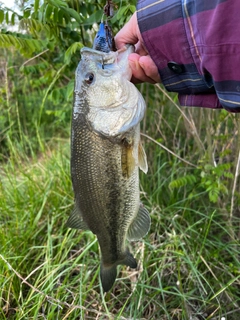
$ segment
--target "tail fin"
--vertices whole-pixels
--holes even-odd
[[[100,275],[101,281],[104,292],[105,292],[109,291],[112,287],[116,279],[117,273],[117,266],[116,264],[109,266],[111,267],[105,267],[101,262]]]
[[[137,268],[137,262],[131,253],[127,250],[125,254],[125,255],[124,259],[120,260],[113,264],[109,266],[105,266],[102,261],[100,271],[100,276],[102,285],[104,292],[105,292],[109,291],[112,287],[116,279],[117,275],[117,265],[125,265],[130,267],[131,268]]]

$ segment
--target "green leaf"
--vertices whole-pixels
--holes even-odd
[[[133,14],[136,10],[136,7],[134,5],[131,5],[130,4],[129,9]]]
[[[101,10],[99,10],[95,12],[86,19],[84,21],[85,26],[87,24],[100,23],[101,19],[103,15],[103,11]]]
[[[65,1],[57,0],[48,0],[48,1],[51,5],[55,7],[60,7],[58,8],[62,7],[67,8],[68,6],[68,5]]]
[[[117,15],[117,19],[119,20],[124,17],[125,12],[129,9],[129,5],[125,6],[123,6],[118,10]]]
[[[11,18],[11,24],[14,25],[15,25],[15,15],[16,15],[13,11]]]
[[[24,10],[23,15],[23,17],[27,19],[27,17],[28,19],[31,13],[31,9],[30,8],[26,8],[28,9]]]
[[[230,172],[225,172],[223,173],[224,177],[232,179],[234,178],[234,175]]]
[[[77,13],[74,9],[68,8],[64,8],[65,11],[69,13],[68,14],[72,17],[80,24],[82,23],[82,21],[80,17],[79,13]]]
[[[204,167],[204,168],[206,171],[210,171],[210,170],[214,169],[213,165],[209,164],[206,164]]]
[[[219,190],[215,188],[214,188],[210,190],[209,193],[209,200],[214,203],[216,203],[218,199],[219,194]]]
[[[4,20],[4,11],[2,10],[0,10],[0,22],[1,24]]]
[[[61,25],[63,25],[63,12],[60,8],[60,10],[57,9],[56,16],[55,15],[55,11],[54,14],[54,22],[57,23],[57,22]]]
[[[53,11],[53,20],[55,24],[59,23],[59,12],[62,12],[61,8],[60,11],[56,6]]]
[[[169,186],[171,189],[178,188],[188,185],[191,185],[195,183],[196,181],[196,177],[193,175],[187,175],[183,177],[181,177],[172,181],[169,185]]]
[[[64,9],[65,10],[61,9],[63,12],[63,18],[65,19],[65,23],[68,24],[69,23],[71,19],[69,13]]]
[[[49,21],[52,13],[53,11],[53,6],[49,4],[47,4],[45,12],[45,17],[44,15],[45,21]]]
[[[8,25],[9,22],[9,15],[8,10],[5,14],[5,20]]]
[[[81,49],[83,46],[84,45],[80,42],[75,42],[77,43],[74,43],[66,50],[64,58],[64,62],[68,64],[70,61],[73,54],[75,54],[76,51]]]
[[[67,88],[67,90],[66,94],[67,96],[67,100],[72,99],[72,97],[74,89],[74,82],[76,81],[72,80],[68,83]]]
[[[45,49],[45,46],[43,41],[32,39],[28,39],[22,38],[7,34],[0,34],[0,46],[3,47],[10,47],[12,46],[21,51],[22,54],[28,55],[35,51],[39,51]]]
[[[40,1],[39,0],[35,0],[34,3],[34,12],[37,12],[39,8],[39,3]]]

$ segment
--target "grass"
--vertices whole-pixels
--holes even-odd
[[[141,86],[149,107],[142,125],[144,133],[154,140],[142,137],[148,157],[149,171],[147,175],[141,174],[141,198],[151,213],[152,223],[150,233],[141,241],[130,243],[131,250],[139,261],[138,270],[131,270],[123,266],[119,270],[119,276],[112,291],[103,295],[99,280],[99,249],[95,236],[90,232],[83,232],[69,229],[64,225],[73,207],[73,195],[70,177],[69,140],[60,135],[44,140],[41,128],[37,128],[42,151],[27,153],[24,147],[25,140],[31,146],[31,137],[27,135],[19,122],[21,140],[14,139],[10,128],[7,143],[9,154],[1,164],[0,187],[0,319],[7,319],[137,319],[239,319],[240,310],[239,213],[240,196],[238,171],[239,137],[239,117],[225,112],[199,109],[177,109],[175,96],[169,97],[161,92],[161,87]],[[228,175],[220,166],[229,163]],[[62,126],[70,133],[69,123],[62,122]],[[217,181],[217,187],[211,188]],[[227,190],[221,188],[223,183]],[[165,150],[161,145],[172,152]]]

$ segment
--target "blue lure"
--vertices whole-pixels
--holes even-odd
[[[115,45],[114,38],[112,34],[111,28],[109,26],[107,22],[101,22],[100,25],[99,30],[96,35],[94,41],[93,45],[93,49],[103,52],[105,52],[107,53],[111,51],[116,51]]]

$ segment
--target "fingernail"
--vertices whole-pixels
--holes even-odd
[[[135,71],[136,70],[137,71],[139,67],[138,64],[139,63],[135,60],[129,60],[129,62],[131,69]]]

